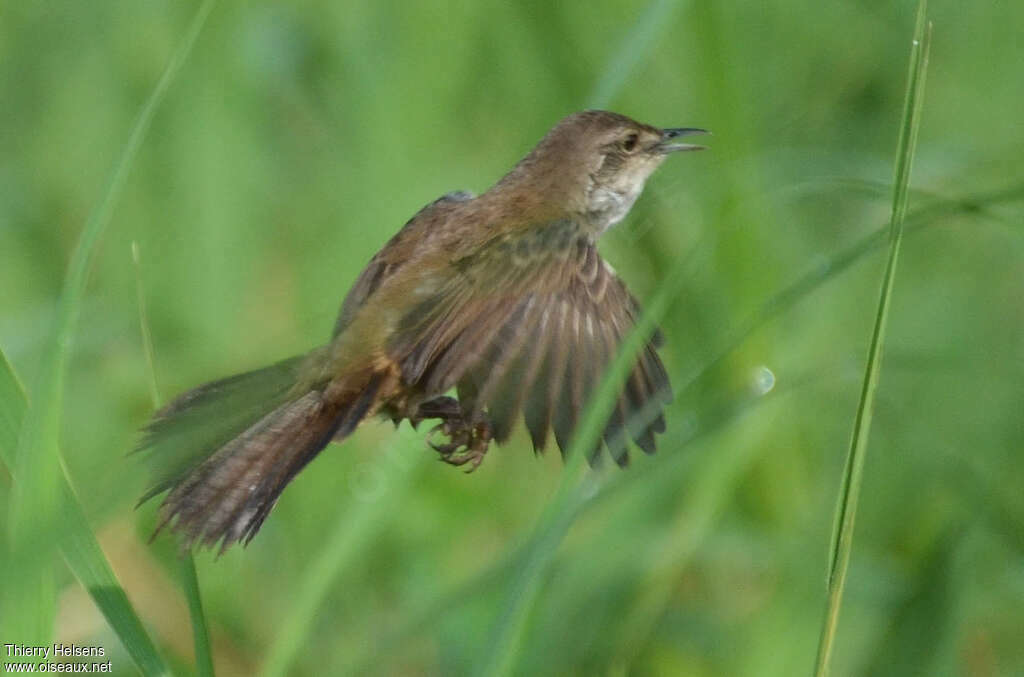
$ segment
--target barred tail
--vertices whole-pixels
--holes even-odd
[[[139,448],[154,447],[151,457],[157,466],[157,482],[139,503],[165,490],[171,489],[161,504],[158,531],[166,526],[185,535],[185,545],[215,546],[220,541],[220,552],[239,540],[247,543],[255,535],[289,481],[333,439],[340,439],[350,434],[373,407],[380,384],[380,377],[372,377],[366,387],[342,401],[329,400],[322,387],[296,393],[296,383],[307,358],[296,358],[270,367],[202,386],[177,398],[154,417]]]

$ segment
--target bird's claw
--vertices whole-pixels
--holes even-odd
[[[439,460],[457,467],[468,465],[467,473],[474,471],[483,461],[492,436],[490,425],[486,422],[468,423],[460,417],[451,417],[431,429],[427,436],[427,444],[441,455]],[[448,438],[449,442],[437,444],[431,440],[438,433]]]

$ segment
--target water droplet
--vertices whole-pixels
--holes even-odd
[[[776,382],[776,378],[772,370],[766,366],[763,365],[756,368],[754,372],[752,383],[755,393],[759,395],[765,395],[771,391],[774,387]]]

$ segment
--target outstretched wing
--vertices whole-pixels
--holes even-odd
[[[404,318],[389,351],[399,360],[404,379],[428,394],[439,394],[456,385],[464,409],[489,416],[497,442],[506,441],[520,414],[524,416],[535,450],[543,450],[551,430],[564,455],[587,403],[641,312],[637,301],[599,255],[592,239],[567,220],[521,234],[497,237],[472,254],[451,262],[457,271],[439,292],[419,305]],[[655,434],[664,432],[663,406],[672,399],[668,377],[656,351],[662,338],[656,334],[639,354],[604,431],[603,442],[619,465],[628,463],[627,446],[629,437],[648,454],[655,451]]]

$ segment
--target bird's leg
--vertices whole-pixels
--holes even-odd
[[[477,468],[483,460],[494,433],[490,421],[484,416],[472,417],[464,410],[459,401],[451,397],[441,396],[420,404],[412,420],[417,422],[422,419],[436,418],[442,421],[428,433],[427,443],[440,454],[440,460],[455,466],[468,465],[467,472],[471,472]],[[449,439],[447,443],[436,444],[431,439],[438,433]]]

